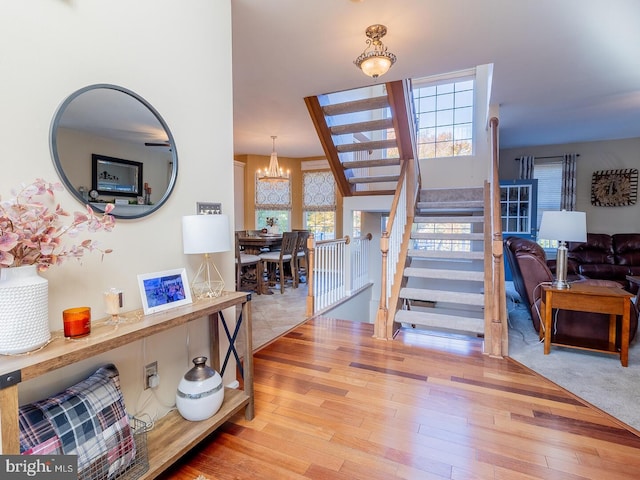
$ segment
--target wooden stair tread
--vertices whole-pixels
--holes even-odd
[[[411,232],[411,239],[426,240],[484,240],[484,233],[448,233],[426,232]]]
[[[342,162],[343,169],[365,168],[369,168],[391,166],[399,166],[401,162],[399,158],[395,157],[396,158],[389,158],[368,160],[348,161]]]
[[[371,183],[392,182],[397,182],[399,179],[399,175],[381,175],[377,176],[372,176],[352,177],[347,180],[351,184]]]
[[[405,287],[400,290],[400,298],[407,299],[452,303],[467,305],[484,306],[484,293],[455,292],[440,290]]]
[[[459,269],[460,270],[452,269],[439,269],[412,267],[408,267],[404,269],[404,276],[409,277],[435,279],[441,279],[473,281],[484,281],[484,271],[475,271]]]
[[[480,251],[444,251],[420,249],[410,249],[407,254],[412,257],[426,258],[447,259],[481,260],[484,259],[484,252]]]
[[[331,116],[367,111],[389,107],[389,101],[387,96],[380,96],[376,97],[328,105],[323,106],[322,110],[325,116]]]
[[[385,130],[393,127],[393,118],[385,118],[383,119],[375,120],[363,122],[331,126],[330,130],[333,135],[351,134],[352,133],[367,132],[379,130]]]
[[[446,215],[442,214],[444,215],[418,216],[414,217],[414,224],[419,223],[484,223],[484,217],[480,215]]]
[[[362,142],[351,143],[347,143],[335,146],[338,153],[342,153],[355,152],[375,150],[395,148],[397,147],[396,139],[389,139],[387,140],[381,140]]]
[[[463,331],[478,334],[484,334],[484,318],[475,318],[468,315],[452,315],[444,313],[439,313],[436,308],[431,312],[411,310],[399,310],[394,317],[396,322],[448,330]]]

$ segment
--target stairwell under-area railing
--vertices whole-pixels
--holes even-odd
[[[319,314],[336,305],[371,283],[369,275],[369,264],[372,235],[370,233],[364,236],[352,238],[348,236],[339,239],[316,241],[314,236],[310,235],[307,241],[309,266],[307,308],[306,314],[308,318],[315,314]]]

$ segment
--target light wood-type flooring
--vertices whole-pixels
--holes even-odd
[[[161,478],[165,479],[194,480],[200,475],[210,480],[273,480],[518,479],[640,479],[640,437],[619,422],[509,359],[495,359],[481,354],[481,340],[431,336],[413,332],[401,332],[395,341],[373,340],[371,325],[319,317],[300,326],[255,353],[256,417],[248,422],[240,413]]]

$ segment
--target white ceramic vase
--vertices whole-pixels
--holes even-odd
[[[48,317],[48,280],[40,276],[35,265],[27,265],[18,267],[0,268],[0,354],[16,354],[32,351],[46,344],[51,339]]]
[[[185,374],[179,383],[176,395],[176,405],[179,412],[186,420],[195,421],[199,421],[204,420],[214,415],[220,408],[223,402],[224,396],[224,390],[221,376],[214,370],[206,365],[207,357],[201,356],[193,359],[194,367]]]

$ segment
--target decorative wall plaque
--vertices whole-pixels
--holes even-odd
[[[592,174],[591,202],[593,206],[623,206],[634,205],[637,199],[638,173],[638,169],[620,169],[616,170],[597,171]]]

